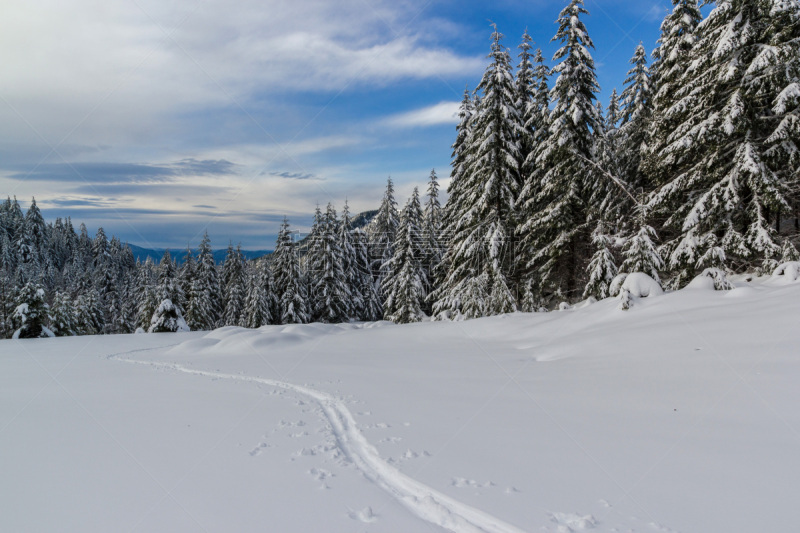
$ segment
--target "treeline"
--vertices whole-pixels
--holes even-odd
[[[418,296],[428,293],[435,254],[420,261],[423,249],[439,249],[441,211],[436,173],[432,171],[425,208],[421,206],[417,190],[405,208],[398,213],[391,178],[380,208],[366,228],[355,228],[346,203],[340,217],[330,203],[324,211],[317,208],[310,233],[300,241],[284,219],[273,254],[254,260],[246,260],[239,247],[229,246],[224,263],[216,265],[207,232],[195,254],[187,249],[180,267],[168,250],[157,265],[149,257],[143,262],[136,261],[130,248],[114,236],[109,240],[101,227],[92,239],[83,224],[77,233],[69,219],[46,224],[34,198],[25,215],[15,198],[0,204],[0,293],[2,297],[1,336],[30,337],[201,330],[227,326],[258,327],[271,324],[389,320],[404,322],[418,320],[431,309]]]
[[[365,229],[353,229],[347,205],[339,217],[333,206],[317,210],[309,237],[296,243],[285,221],[272,256],[248,262],[231,246],[223,266],[214,265],[207,234],[197,255],[178,268],[167,253],[160,263],[135,263],[129,249],[101,232],[91,240],[83,227],[76,234],[69,220],[46,225],[34,203],[24,216],[15,201],[7,201],[0,211],[0,256],[2,260],[3,334],[39,335],[42,330],[25,324],[42,323],[55,335],[214,328],[225,324],[256,327],[264,324],[386,319],[409,323],[431,316],[437,319],[464,319],[510,312],[548,310],[583,299],[608,297],[619,273],[644,273],[668,288],[679,289],[701,272],[769,272],[780,263],[799,259],[795,244],[800,228],[800,151],[800,3],[777,0],[720,0],[704,20],[696,0],[674,0],[650,63],[643,45],[636,47],[622,92],[614,91],[606,108],[597,101],[598,86],[582,0],[572,0],[559,16],[554,40],[562,43],[549,66],[527,32],[522,36],[516,67],[496,28],[492,34],[489,66],[474,92],[465,91],[453,149],[448,202],[439,206],[437,176],[432,172],[424,203],[417,190],[399,211],[390,179],[377,214]]]

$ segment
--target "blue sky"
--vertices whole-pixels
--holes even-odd
[[[387,175],[396,180],[399,200],[404,201],[415,185],[423,186],[432,167],[446,183],[454,125],[453,111],[466,86],[475,87],[487,63],[491,21],[496,23],[515,59],[521,35],[526,28],[549,60],[558,47],[551,40],[562,1],[520,0],[339,0],[252,1],[130,0],[51,2],[32,0],[6,6],[0,28],[0,194],[17,196],[25,206],[34,194],[48,220],[64,215],[140,246],[180,248],[197,244],[206,228],[216,248],[240,241],[246,249],[272,249],[280,220],[286,215],[297,229],[307,229],[315,204],[333,202],[339,209],[347,197],[354,212],[377,207]],[[614,86],[621,90],[628,62],[639,40],[651,52],[670,0],[587,0],[585,22],[596,47],[594,54],[604,104]]]

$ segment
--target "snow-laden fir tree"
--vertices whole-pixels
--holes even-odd
[[[198,252],[198,260],[196,264],[195,278],[192,287],[192,297],[186,313],[186,321],[191,330],[210,330],[216,328],[222,313],[222,292],[218,274],[210,243],[210,239],[206,231],[201,242]]]
[[[274,278],[275,294],[279,302],[280,310],[280,316],[274,318],[282,324],[300,324],[309,322],[309,316],[307,302],[306,284],[300,266],[300,262],[295,244],[292,240],[288,222],[285,217],[280,228],[274,253],[272,255],[272,265],[275,273]]]
[[[547,140],[536,147],[536,163],[542,170],[535,197],[527,199],[522,208],[527,216],[518,231],[523,249],[530,254],[526,266],[537,273],[544,295],[555,295],[559,298],[578,298],[591,250],[591,217],[595,215],[591,200],[598,176],[590,161],[594,158],[595,131],[602,127],[594,102],[599,88],[595,74],[594,62],[589,51],[594,46],[580,17],[587,13],[582,0],[573,0],[560,13],[558,21],[559,28],[553,39],[563,45],[556,53],[553,60],[560,61],[551,71],[558,76],[550,95],[553,102]]]
[[[638,232],[627,238],[623,248],[624,261],[621,266],[622,271],[628,273],[640,272],[646,274],[660,284],[659,271],[664,268],[664,262],[654,242],[657,238],[656,232],[646,221],[646,208],[642,205],[637,206]]]
[[[150,321],[161,300],[157,295],[156,286],[156,273],[152,259],[148,256],[144,263],[140,263],[137,270],[137,280],[136,280],[138,304],[137,315],[137,327],[147,330],[150,325]]]
[[[371,250],[372,270],[379,287],[386,272],[385,264],[394,256],[392,247],[399,222],[398,218],[397,205],[394,195],[394,185],[390,176],[387,180],[387,185],[377,213],[366,229],[370,240]]]
[[[621,95],[621,122],[619,130],[617,166],[622,180],[630,186],[631,190],[636,191],[643,190],[649,192],[653,188],[646,180],[640,168],[643,154],[647,152],[647,142],[652,115],[652,89],[645,48],[640,41],[630,62],[631,67],[624,82],[626,86]]]
[[[184,295],[185,301],[183,308],[188,311],[193,297],[192,288],[195,276],[196,264],[191,248],[187,245],[183,263],[179,269],[178,274],[178,280]]]
[[[355,249],[355,271],[358,276],[358,280],[354,290],[357,290],[360,295],[361,308],[356,316],[358,320],[367,321],[374,321],[381,320],[383,316],[383,308],[378,288],[372,273],[369,249],[369,237],[363,229],[359,228],[353,230],[353,241]]]
[[[442,225],[443,211],[439,201],[439,183],[435,170],[432,170],[429,177],[426,201],[423,213],[422,228],[422,264],[426,281],[425,294],[430,294],[434,288],[435,281],[446,247],[447,236],[444,234]],[[423,310],[429,315],[432,311],[432,304],[427,298],[423,305]]]
[[[75,305],[67,293],[61,292],[57,292],[48,313],[48,321],[49,329],[57,336],[73,336],[77,334],[77,318]]]
[[[48,305],[45,300],[45,294],[44,290],[40,285],[28,282],[22,289],[19,294],[17,301],[17,305],[12,316],[15,330],[12,338],[26,338],[49,337],[53,336],[52,332],[45,326],[48,316]]]
[[[77,321],[77,331],[79,335],[93,335],[102,333],[103,322],[103,311],[99,297],[95,289],[90,287],[83,293],[79,295],[75,302]]]
[[[449,197],[447,205],[462,204],[461,198],[466,194],[466,176],[468,172],[470,159],[467,153],[471,129],[471,121],[475,110],[468,88],[465,88],[458,115],[460,121],[456,127],[456,138],[452,146],[450,184],[447,191]],[[442,224],[444,228],[451,228],[457,221],[459,214],[455,210],[444,208]]]
[[[767,138],[766,159],[782,183],[786,184],[790,212],[786,213],[784,209],[777,210],[775,223],[776,231],[782,231],[782,215],[794,217],[793,233],[800,233],[800,144],[800,3],[780,0],[771,0],[769,13],[770,21],[766,39],[769,44],[768,50],[774,52],[762,58],[766,64],[762,67],[764,86],[780,89],[779,94],[772,103],[771,112],[764,117],[766,129],[770,133]]]
[[[245,269],[244,260],[240,245],[235,250],[230,242],[222,269],[222,286],[224,289],[224,310],[222,318],[222,323],[227,326],[239,325],[245,305],[246,290]]]
[[[441,285],[435,294],[434,312],[438,317],[457,316],[472,318],[479,315],[466,314],[463,310],[483,308],[485,314],[491,315],[515,311],[516,307],[513,248],[515,216],[514,203],[518,188],[518,162],[519,114],[515,106],[514,78],[511,72],[510,53],[501,44],[502,36],[495,27],[491,40],[491,61],[478,87],[482,95],[470,125],[471,131],[465,153],[468,165],[463,175],[458,177],[458,195],[447,203],[445,219],[449,222],[450,240],[444,263],[447,269]],[[483,296],[469,289],[470,279],[483,275],[492,297],[487,300],[472,303],[469,299]]]
[[[359,275],[356,269],[356,253],[352,228],[352,222],[348,202],[345,201],[340,222],[338,226],[338,244],[341,255],[341,267],[343,272],[344,282],[348,292],[349,297],[345,300],[346,308],[346,315],[349,317],[356,317],[360,315],[363,309],[363,297],[359,288]]]
[[[697,28],[697,41],[689,54],[690,61],[676,92],[676,104],[667,112],[677,126],[666,138],[665,148],[654,156],[654,164],[667,173],[665,184],[652,196],[651,205],[666,218],[664,235],[669,239],[665,246],[669,269],[682,284],[710,265],[742,270],[750,267],[768,265],[781,255],[781,247],[773,225],[779,212],[789,209],[786,185],[770,165],[766,150],[770,133],[765,126],[784,87],[777,85],[769,74],[777,67],[775,58],[778,48],[770,46],[771,28],[770,1],[723,0]]]
[[[426,295],[426,281],[424,268],[422,263],[424,242],[422,233],[423,217],[418,190],[415,186],[411,197],[402,211],[394,246],[395,253],[388,265],[388,274],[384,281],[383,294],[385,295],[384,306],[385,319],[399,323],[418,322],[424,317],[422,306]]]
[[[518,145],[518,171],[517,175],[519,189],[523,186],[525,177],[532,172],[532,166],[528,159],[533,150],[535,143],[533,126],[527,126],[534,121],[534,114],[538,112],[534,99],[536,91],[535,78],[536,73],[531,54],[533,40],[526,30],[522,37],[522,42],[518,47],[520,51],[515,87],[515,106],[518,112],[515,117],[518,121],[519,140]]]
[[[612,281],[618,273],[618,271],[613,254],[611,250],[614,239],[606,233],[606,225],[601,221],[595,230],[592,235],[592,242],[595,248],[595,252],[590,261],[588,268],[589,278],[584,290],[583,298],[593,297],[599,300],[606,298],[610,296],[609,289]]]
[[[273,323],[272,310],[274,306],[273,280],[269,264],[264,258],[253,262],[250,274],[248,277],[247,292],[244,311],[241,316],[239,325],[248,328],[256,328]]]
[[[339,224],[335,209],[329,202],[324,215],[318,212],[309,240],[310,246],[307,258],[308,269],[310,280],[310,301],[312,305],[312,320],[317,322],[334,323],[349,321],[348,304],[350,300],[349,288],[346,283],[342,262],[342,253],[339,240]]]
[[[182,305],[185,299],[177,273],[177,267],[171,256],[170,252],[166,250],[158,267],[156,291],[156,300],[160,303],[166,300],[170,300],[182,316]]]
[[[680,115],[678,108],[675,108],[677,92],[681,86],[683,75],[690,63],[690,53],[697,40],[696,30],[703,17],[697,0],[672,0],[673,10],[665,18],[661,25],[661,35],[653,52],[653,63],[651,69],[651,84],[654,88],[652,99],[652,121],[648,133],[647,150],[642,167],[649,182],[656,186],[663,185],[671,174],[672,166],[665,166],[658,156],[665,150],[669,137],[677,126]]]
[[[151,333],[176,332],[181,331],[190,331],[178,307],[169,299],[165,299],[160,303],[153,316],[151,322],[148,332]]]

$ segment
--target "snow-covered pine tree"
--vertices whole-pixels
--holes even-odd
[[[246,290],[245,270],[244,259],[239,244],[235,250],[230,242],[227,252],[226,258],[222,268],[222,286],[224,289],[224,310],[222,318],[222,325],[229,326],[239,325],[245,305]]]
[[[310,287],[313,305],[312,312],[312,319],[317,322],[332,323],[345,322],[349,320],[348,309],[348,303],[350,299],[349,291],[342,266],[342,252],[339,244],[339,222],[333,205],[329,203],[324,216],[320,216],[316,224],[317,230],[309,251],[308,262],[312,283]]]
[[[593,297],[599,300],[604,299],[610,296],[609,291],[612,280],[617,276],[618,271],[611,248],[613,240],[606,232],[606,225],[601,221],[593,233],[592,240],[596,250],[590,261],[588,268],[589,278],[583,293],[583,298]]]
[[[100,299],[95,289],[90,287],[83,293],[79,295],[75,303],[77,318],[77,333],[80,335],[93,335],[102,333],[103,323],[103,310],[101,306]]]
[[[652,90],[645,48],[640,41],[630,62],[632,67],[628,72],[624,82],[626,86],[621,95],[621,123],[619,130],[617,165],[619,172],[618,176],[634,191],[644,190],[649,193],[653,188],[646,179],[640,168],[642,157],[646,152],[650,124],[652,120]]]
[[[378,289],[372,273],[369,249],[369,238],[363,229],[358,228],[353,231],[353,240],[355,248],[355,270],[358,277],[357,286],[362,306],[357,317],[358,320],[367,321],[374,321],[381,320],[383,316],[383,308]]]
[[[176,308],[182,316],[182,305],[185,300],[182,288],[178,279],[177,268],[168,249],[164,254],[158,267],[156,291],[156,299],[159,303],[169,299]]]
[[[524,206],[526,217],[518,232],[523,250],[530,253],[526,266],[539,275],[544,296],[556,295],[560,298],[578,298],[591,252],[590,221],[596,210],[591,201],[598,174],[590,162],[594,157],[595,131],[601,127],[594,101],[599,88],[595,74],[594,62],[589,51],[594,46],[580,17],[587,13],[582,0],[573,0],[560,13],[558,21],[559,28],[553,39],[564,44],[555,54],[554,61],[562,61],[554,67],[552,72],[558,76],[550,95],[553,102],[547,140],[537,146],[536,161],[542,172],[535,198],[527,198]]]
[[[388,265],[388,274],[384,281],[383,294],[385,295],[384,306],[385,319],[399,323],[419,322],[424,316],[422,306],[426,295],[425,288],[427,284],[422,263],[423,251],[423,243],[422,232],[423,216],[419,198],[418,188],[415,187],[411,197],[402,211],[394,246],[395,253]]]
[[[61,292],[57,292],[54,298],[53,303],[49,310],[49,321],[48,319],[49,329],[57,336],[73,336],[77,334],[77,315],[75,305],[67,293]]]
[[[153,333],[190,331],[178,307],[169,299],[164,299],[159,305],[152,318],[148,332]]]
[[[53,336],[52,332],[44,326],[48,317],[48,305],[45,300],[45,294],[44,290],[40,285],[28,282],[22,289],[19,294],[17,301],[17,306],[14,311],[12,316],[15,330],[12,338],[26,338],[49,337]]]
[[[348,202],[345,201],[338,232],[338,245],[341,252],[341,266],[348,297],[345,301],[346,309],[346,315],[350,318],[356,318],[362,314],[363,308],[362,294],[359,288],[359,276],[356,270],[356,253],[352,230],[352,224]]]
[[[137,316],[136,322],[138,327],[146,330],[149,328],[152,317],[160,302],[156,290],[156,274],[152,259],[148,256],[144,263],[140,263],[137,270],[136,291],[138,301]]]
[[[296,246],[292,241],[288,222],[285,217],[280,228],[274,253],[272,255],[272,261],[275,274],[274,278],[275,294],[279,301],[280,311],[280,316],[275,319],[282,324],[300,324],[309,322],[309,316],[307,304],[306,285],[300,266],[300,262],[297,253]]]
[[[422,224],[422,265],[426,280],[425,293],[430,294],[434,290],[435,282],[446,246],[446,237],[443,233],[442,219],[443,215],[439,199],[439,184],[435,170],[431,170],[427,191],[427,198],[424,209]],[[423,311],[427,314],[432,313],[432,303],[428,297],[422,304]]]
[[[387,180],[386,189],[377,213],[366,229],[369,237],[373,274],[380,286],[382,279],[386,274],[385,264],[390,260],[393,255],[392,245],[394,241],[399,221],[398,220],[397,203],[394,197],[394,186],[393,181],[390,176]]]
[[[48,236],[47,226],[34,198],[33,197],[31,203],[25,215],[24,226],[25,237],[27,242],[31,248],[34,275],[41,275],[45,267],[45,246]]]
[[[468,164],[466,171],[459,179],[460,194],[455,199],[451,197],[446,218],[451,225],[451,240],[444,262],[447,269],[444,279],[435,296],[434,313],[440,317],[460,315],[466,318],[474,318],[462,310],[483,308],[484,313],[491,315],[514,311],[516,307],[514,272],[513,242],[515,218],[514,203],[518,188],[518,113],[515,106],[514,85],[508,50],[501,45],[502,36],[495,27],[491,39],[491,61],[478,87],[482,94],[471,125],[472,131],[466,153]],[[481,297],[474,291],[468,290],[469,280],[483,274],[491,291],[491,299],[480,303],[466,301],[470,298]]]
[[[666,182],[653,196],[650,203],[666,218],[664,235],[669,239],[665,246],[669,268],[682,283],[694,277],[698,271],[726,257],[728,267],[738,270],[768,264],[780,256],[781,247],[772,224],[780,211],[789,208],[786,185],[769,165],[766,155],[766,142],[770,134],[764,119],[772,114],[772,107],[784,88],[774,84],[767,73],[776,50],[770,46],[770,2],[746,0],[721,0],[697,29],[698,40],[689,55],[691,60],[676,92],[676,104],[668,111],[677,126],[667,137],[665,149],[654,156],[654,164],[668,170]],[[690,264],[686,257],[699,257],[698,262]]]
[[[195,278],[192,287],[192,298],[186,314],[186,321],[191,330],[210,330],[215,328],[219,322],[222,312],[221,288],[208,233],[205,232],[198,251],[198,260],[196,266]]]
[[[762,73],[767,85],[780,90],[778,96],[772,103],[771,113],[764,117],[766,127],[769,134],[767,138],[766,159],[782,183],[786,184],[787,194],[790,210],[778,209],[775,218],[776,232],[787,231],[791,232],[791,228],[781,228],[782,216],[794,218],[793,234],[800,234],[800,145],[800,3],[781,0],[770,0],[769,22],[766,39],[770,46],[764,49],[774,52],[764,57],[765,63],[762,67]]]
[[[664,263],[656,246],[653,241],[657,238],[655,230],[646,222],[645,206],[639,205],[637,209],[638,231],[627,239],[623,248],[624,261],[621,267],[622,271],[628,273],[640,272],[648,275],[660,284],[659,271],[664,268]]]
[[[681,86],[683,75],[691,61],[690,53],[697,40],[696,30],[703,17],[697,0],[672,0],[673,10],[665,18],[661,25],[661,35],[653,52],[653,61],[651,69],[651,85],[655,88],[652,99],[652,120],[648,135],[647,150],[642,167],[648,181],[657,187],[663,185],[671,175],[673,169],[658,157],[666,148],[669,136],[676,129],[681,112],[675,107],[677,92]]]
[[[539,111],[534,101],[536,89],[534,77],[536,73],[532,60],[531,52],[533,40],[526,29],[522,37],[522,42],[518,47],[520,51],[515,87],[515,106],[517,110],[518,129],[519,133],[518,146],[518,189],[523,188],[525,177],[532,173],[532,165],[528,158],[532,152],[535,144],[533,127],[534,115]]]
[[[193,298],[192,289],[195,277],[196,263],[191,248],[187,245],[183,264],[180,266],[178,273],[178,281],[183,292],[185,300],[184,308],[188,313],[188,310],[191,305],[191,301]]]
[[[239,325],[248,328],[256,328],[273,323],[272,311],[274,298],[273,289],[273,281],[268,261],[263,258],[250,263],[252,267],[248,279],[247,292],[244,311],[241,316]]]

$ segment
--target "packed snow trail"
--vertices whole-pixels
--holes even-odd
[[[455,533],[524,533],[520,529],[484,512],[456,500],[404,474],[383,460],[374,446],[369,443],[358,428],[352,414],[342,402],[331,395],[314,389],[276,380],[248,376],[214,372],[193,369],[177,364],[137,360],[120,357],[134,352],[112,355],[107,358],[128,363],[146,365],[201,376],[262,384],[296,393],[310,398],[320,406],[331,427],[340,449],[364,475],[368,479],[387,492],[415,515],[424,520]]]

